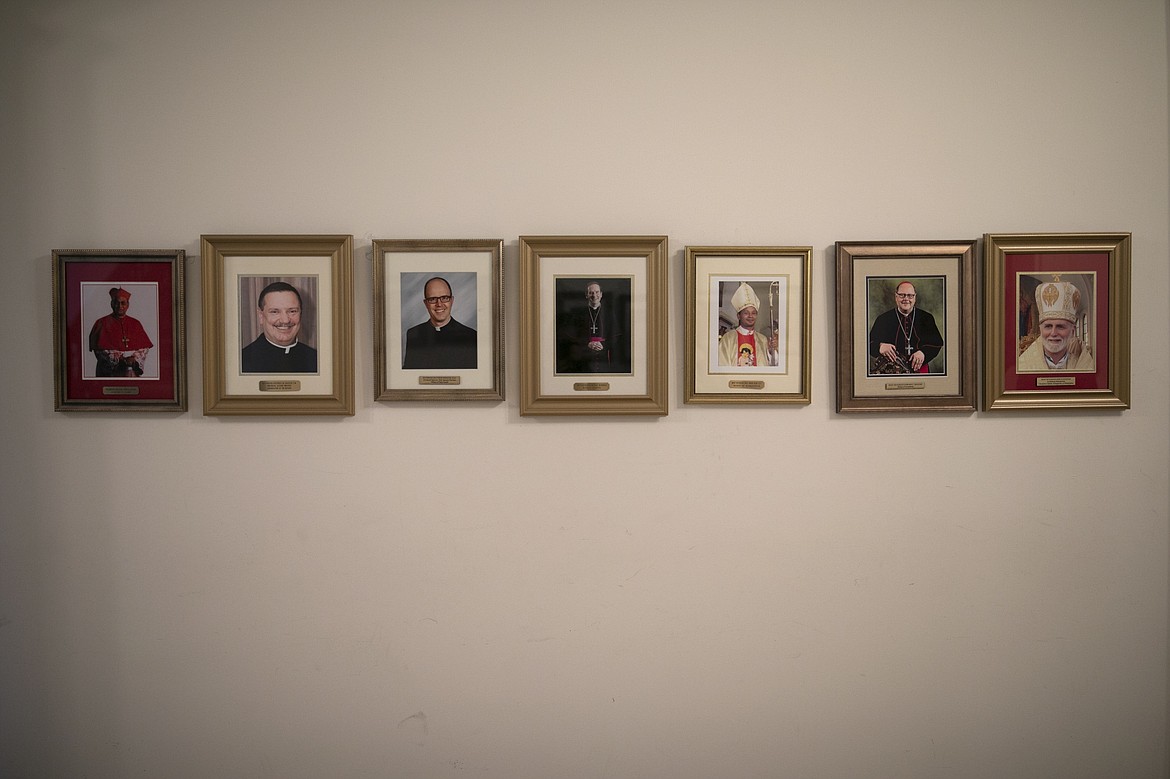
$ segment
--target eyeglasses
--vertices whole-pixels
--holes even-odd
[[[442,295],[440,296],[424,297],[424,303],[431,305],[440,304],[438,303],[446,304],[450,303],[453,298],[451,295]]]
[[[916,298],[916,293],[895,293],[896,297],[900,299],[912,299]]]

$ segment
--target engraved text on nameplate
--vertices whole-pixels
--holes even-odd
[[[281,380],[279,381],[259,381],[259,390],[262,392],[300,392],[302,383],[298,380]]]

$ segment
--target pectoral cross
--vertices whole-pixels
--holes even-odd
[[[600,313],[598,309],[596,315],[592,309],[587,309],[588,314],[591,322],[590,330],[593,335],[596,335],[598,330],[598,324]]]

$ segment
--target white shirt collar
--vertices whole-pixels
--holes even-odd
[[[285,354],[288,354],[292,348],[293,348],[299,343],[299,339],[294,341],[291,345],[287,346],[278,345],[274,343],[265,335],[265,339],[268,343],[276,348],[283,350]]]

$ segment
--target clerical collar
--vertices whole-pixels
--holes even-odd
[[[746,336],[754,334],[754,330],[750,330],[746,329],[742,326],[737,326],[736,330],[740,334]]]
[[[1049,369],[1061,369],[1066,368],[1070,355],[1067,349],[1064,355],[1060,360],[1052,360],[1047,352],[1043,352],[1044,359]]]
[[[286,347],[286,346],[279,345],[274,343],[265,335],[265,340],[271,345],[275,348],[283,350],[286,355],[299,343],[299,340],[295,340],[292,344]]]

